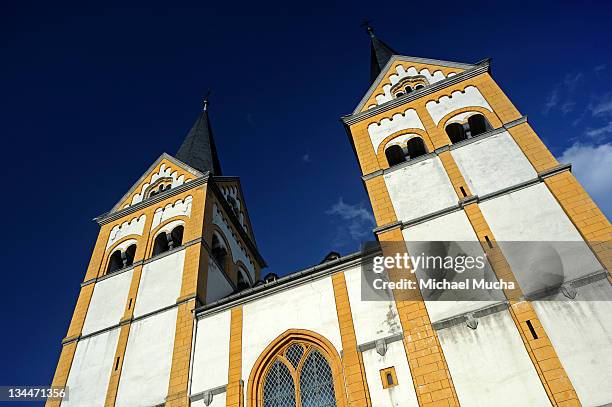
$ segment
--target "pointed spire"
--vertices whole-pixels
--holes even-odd
[[[185,138],[175,157],[186,164],[202,172],[210,171],[213,175],[222,176],[221,168],[215,145],[212,131],[208,114],[209,100],[210,91],[209,90],[204,98],[202,110],[191,129]]]
[[[369,20],[363,23],[371,39],[371,60],[370,83],[373,83],[391,57],[397,53],[386,44],[375,36],[374,30],[371,26]]]

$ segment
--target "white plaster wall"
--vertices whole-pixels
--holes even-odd
[[[408,109],[402,114],[398,113],[389,118],[382,119],[379,123],[373,123],[368,126],[368,130],[372,143],[375,152],[378,151],[379,146],[386,137],[396,132],[411,128],[425,129],[415,110],[413,109]]]
[[[405,221],[414,219],[458,204],[458,198],[438,156],[410,165],[396,169],[384,175],[384,179],[398,220]]]
[[[530,359],[514,323],[507,310],[480,318],[477,329],[473,330],[462,324],[438,331],[440,341],[461,406],[497,407],[536,406],[549,406],[550,402]]]
[[[171,309],[134,322],[131,326],[115,406],[120,407],[148,407],[165,402],[169,381],[172,358],[174,337],[176,324],[177,307]]]
[[[84,335],[118,324],[123,315],[132,278],[133,270],[129,270],[112,276],[100,281],[95,284],[93,295],[89,305],[84,323],[83,330]]]
[[[403,234],[409,254],[416,256],[423,252],[423,245],[434,241],[453,242],[459,247],[461,252],[471,256],[485,256],[477,237],[464,211],[460,210],[422,223],[411,226],[403,230]],[[444,301],[442,296],[439,301],[425,301],[431,322],[437,322],[455,316],[486,307],[503,300],[503,293],[499,292],[491,293],[491,297],[487,300],[481,296],[469,300],[469,296],[463,301]],[[488,261],[485,270],[487,281],[496,280]],[[485,278],[484,275],[468,274],[472,278]],[[416,272],[420,278],[423,274]]]
[[[596,272],[602,268],[580,235],[543,182],[536,185],[480,203],[480,208],[493,233],[519,282],[524,292],[529,293],[544,288],[544,286],[557,284]],[[516,242],[528,242],[522,244]]]
[[[255,282],[255,272],[254,265],[248,257],[244,248],[241,247],[227,222],[223,217],[220,210],[216,204],[213,206],[213,224],[217,225],[222,230],[225,237],[229,242],[233,260],[235,263],[239,260],[243,262],[251,276],[251,280]]]
[[[198,319],[193,362],[191,392],[192,395],[200,393],[207,390],[226,385],[228,375],[231,311],[225,311],[199,320]]]
[[[69,390],[68,400],[62,400],[61,406],[73,406],[77,407],[86,406],[95,407],[104,405],[109,380],[114,361],[114,357],[119,337],[119,328],[112,330],[87,338],[78,342],[68,378],[67,383]]]
[[[607,280],[603,279],[595,283],[578,288],[578,293],[574,302],[562,297],[563,301],[539,301],[533,302],[536,312],[554,347],[561,362],[574,386],[583,406],[602,406],[612,403],[612,317],[612,288]]]
[[[185,255],[185,250],[181,250],[177,252],[157,259],[145,265],[142,272],[133,316],[137,317],[157,310],[167,306],[174,305],[180,294],[180,292]]]
[[[159,208],[155,211],[151,227],[151,230],[155,229],[159,225],[167,220],[172,218],[176,216],[185,216],[189,217],[191,213],[192,203],[192,196],[186,196],[183,200],[179,200],[172,204],[168,204],[163,208]]]
[[[209,303],[213,302],[231,294],[234,290],[231,284],[217,265],[209,256],[209,267],[207,275],[206,296],[206,302]]]
[[[363,344],[403,332],[401,326],[397,310],[394,301],[362,301],[361,283],[362,275],[362,270],[361,266],[357,266],[344,271],[352,314],[355,316],[353,321],[358,345]],[[371,264],[366,270],[371,273]]]
[[[131,234],[142,235],[144,227],[146,220],[146,215],[141,215],[140,217],[134,218],[129,221],[124,221],[121,225],[117,225],[112,228],[107,243],[106,247],[109,247],[123,238]]]
[[[323,336],[333,344],[339,353],[342,347],[331,276],[322,279],[310,282],[243,305],[242,364],[242,378],[246,383],[248,379],[255,361],[269,344],[282,333],[289,329],[303,329],[313,331]]]
[[[451,154],[455,160],[472,193],[481,196],[537,178],[537,173],[507,131],[451,150]]]
[[[436,101],[430,101],[425,104],[428,111],[435,123],[437,125],[444,116],[451,112],[462,108],[475,106],[478,107],[482,107],[492,112],[493,110],[481,93],[475,86],[467,86],[463,92],[457,91],[452,92],[450,96],[442,96]]]
[[[376,349],[372,349],[362,352],[363,360],[369,392],[372,403],[372,407],[407,407],[412,406],[417,407],[418,403],[412,378],[409,367],[407,362],[407,358],[402,341],[397,341],[387,345],[387,352],[383,357],[376,352]],[[380,374],[380,370],[389,367],[395,367],[398,385],[387,389],[383,388]]]

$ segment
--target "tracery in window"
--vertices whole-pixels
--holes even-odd
[[[330,365],[323,353],[318,347],[311,344],[297,342],[293,342],[282,348],[265,375],[262,393],[263,407],[333,407],[337,406],[334,384],[334,379]]]

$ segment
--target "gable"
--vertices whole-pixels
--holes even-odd
[[[239,180],[237,177],[214,177],[214,179],[226,200],[231,206],[235,208],[235,214],[246,233],[254,240],[254,237],[244,198]]]
[[[477,65],[457,63],[453,62],[413,57],[394,55],[388,62],[357,107],[352,114],[361,112],[385,103],[395,98],[395,94],[399,92],[404,92],[405,86],[421,86],[426,87],[477,66]]]
[[[169,155],[165,153],[159,157],[111,210],[113,212],[123,209],[136,204],[142,202],[151,191],[161,184],[168,185],[172,188],[179,186],[202,176],[203,174]]]

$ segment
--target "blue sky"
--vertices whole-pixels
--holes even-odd
[[[402,54],[472,63],[492,56],[494,77],[559,159],[574,162],[574,172],[610,216],[612,212],[612,101],[611,6],[596,3],[470,2],[459,8],[452,4],[385,3],[379,10],[373,2],[288,4],[186,2],[175,8],[153,1],[125,8],[94,4],[3,2],[0,23],[2,51],[0,109],[4,147],[3,166],[6,189],[2,203],[5,254],[1,305],[4,328],[0,384],[44,384],[50,381],[98,229],[92,218],[108,210],[162,152],[174,153],[199,112],[202,94],[212,88],[211,117],[224,174],[241,177],[258,244],[272,271],[282,275],[318,263],[331,249],[346,253],[357,250],[360,241],[371,237],[372,216],[355,157],[338,118],[352,111],[368,87],[369,39],[359,26],[364,18],[372,19],[377,35]]]

